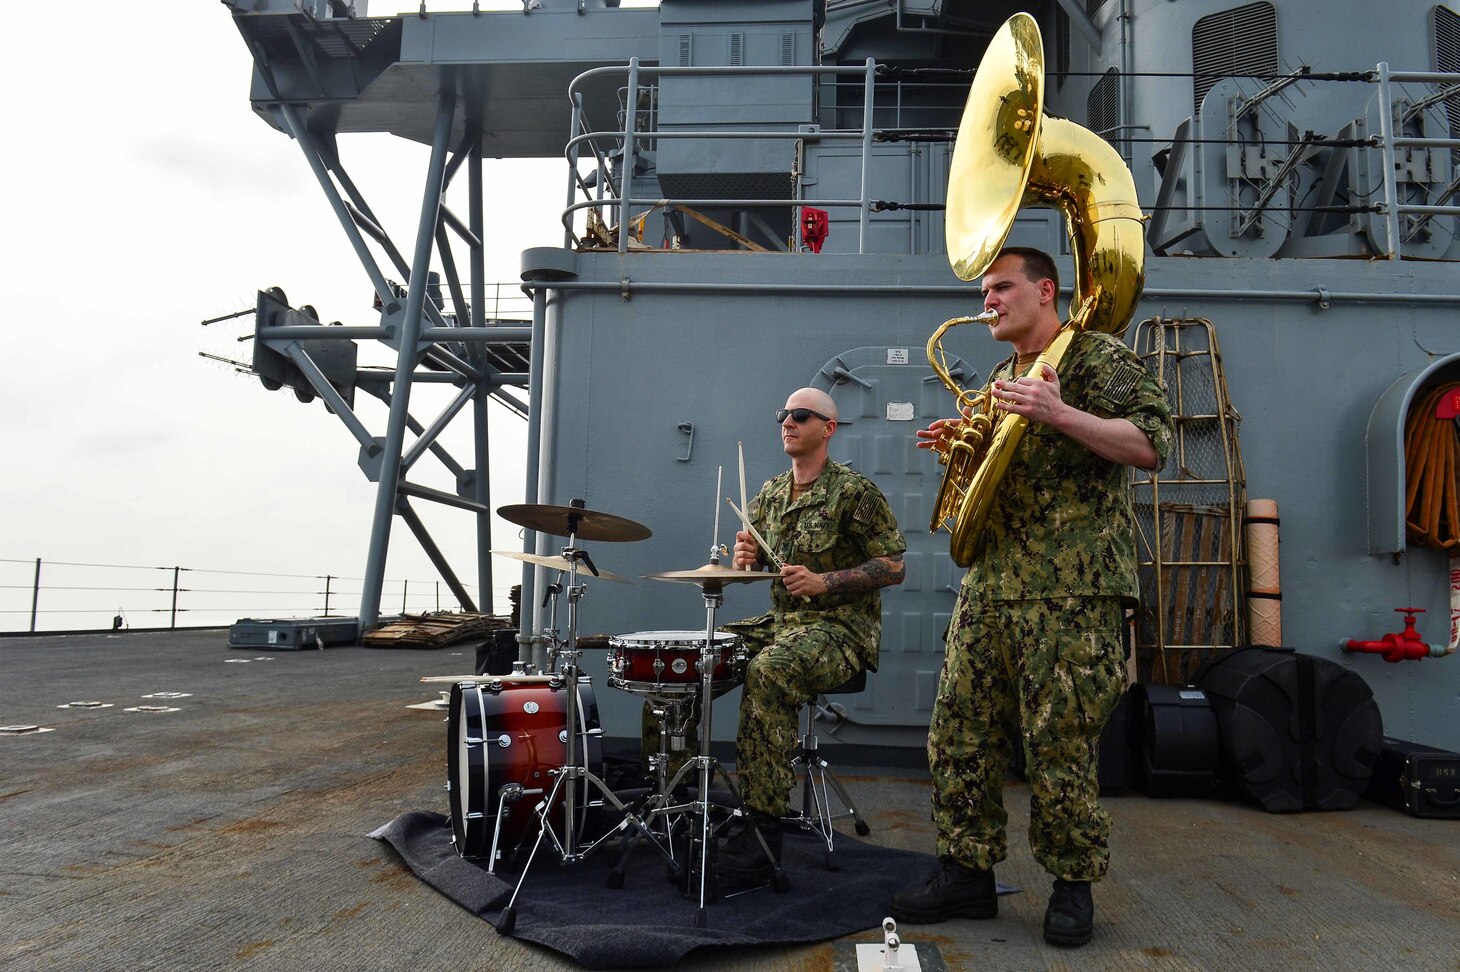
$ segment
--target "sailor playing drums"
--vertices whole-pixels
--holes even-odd
[[[884,495],[869,479],[828,458],[828,445],[837,428],[837,408],[830,396],[816,388],[803,388],[793,392],[775,418],[792,468],[767,482],[745,512],[769,549],[761,548],[750,530],[737,533],[733,562],[741,570],[777,569],[770,614],[722,625],[721,629],[739,636],[748,655],[736,746],[736,765],[748,822],[719,849],[719,875],[733,882],[761,880],[773,869],[752,829],[757,828],[778,863],[782,847],[778,818],[789,813],[789,794],[794,781],[791,765],[798,739],[798,710],[817,694],[844,683],[861,671],[876,669],[880,639],[880,588],[903,582],[905,542]]]

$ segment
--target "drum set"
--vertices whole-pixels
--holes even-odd
[[[710,562],[698,568],[645,575],[648,579],[697,586],[705,607],[704,630],[642,631],[607,637],[578,635],[578,605],[585,592],[583,570],[599,580],[628,581],[596,568],[580,541],[624,542],[649,538],[651,530],[635,521],[587,509],[581,499],[564,506],[533,504],[501,507],[497,512],[511,523],[568,540],[558,556],[497,552],[509,557],[560,571],[559,581],[548,586],[547,670],[519,661],[510,675],[432,676],[423,681],[450,682],[447,758],[453,845],[462,857],[484,863],[488,872],[532,845],[497,927],[506,934],[515,926],[515,903],[538,852],[547,844],[563,865],[578,862],[616,838],[620,853],[607,879],[610,887],[621,887],[629,858],[642,845],[660,853],[683,894],[698,897],[697,926],[706,927],[706,906],[720,894],[714,878],[714,840],[721,829],[746,813],[736,783],[710,754],[713,699],[742,682],[748,655],[738,636],[716,630],[715,618],[727,584],[772,580],[777,574],[737,570],[718,562],[724,548],[712,547]],[[598,711],[590,677],[581,673],[579,659],[584,649],[608,649],[608,685],[642,697],[659,723],[660,749],[648,757],[653,782],[646,797],[627,804],[605,783]],[[698,752],[670,776],[671,750],[680,750],[698,709]],[[717,780],[730,795],[730,805],[712,804],[708,795]],[[785,878],[767,848],[774,889],[785,890]],[[566,602],[566,634],[558,637],[558,601]]]

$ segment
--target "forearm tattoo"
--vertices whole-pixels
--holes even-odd
[[[874,558],[858,566],[824,575],[827,592],[856,594],[875,590],[902,582],[905,570],[902,553],[889,556]]]

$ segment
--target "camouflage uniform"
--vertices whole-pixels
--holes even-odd
[[[1109,818],[1097,803],[1096,752],[1099,735],[1125,687],[1125,661],[1120,636],[1122,610],[1136,598],[1134,525],[1126,467],[1100,458],[1073,440],[1040,423],[1030,423],[990,509],[981,549],[964,577],[950,632],[927,744],[934,784],[933,817],[938,830],[938,853],[973,868],[990,868],[1007,855],[1002,786],[1014,726],[1021,727],[1031,793],[1030,843],[1035,857],[1055,878],[1098,881],[1108,869]],[[1097,416],[1126,418],[1149,436],[1163,464],[1175,437],[1169,409],[1158,382],[1119,339],[1098,332],[1076,336],[1059,368],[1062,400]],[[1016,357],[998,366],[990,380],[1014,377]]]
[[[746,804],[769,815],[785,815],[793,779],[790,765],[799,736],[799,709],[816,694],[843,683],[863,669],[876,670],[880,643],[881,592],[829,593],[809,598],[791,596],[780,580],[771,581],[772,613],[726,624],[720,629],[740,635],[750,655],[740,708],[736,766]],[[907,546],[884,495],[870,480],[840,464],[829,460],[815,482],[795,500],[791,499],[792,475],[789,471],[767,482],[751,503],[750,518],[767,543],[785,563],[803,565],[820,574],[855,567],[871,559],[902,554]],[[658,752],[658,731],[645,720],[644,752]],[[760,564],[769,565],[762,551]],[[695,749],[693,735],[686,741]]]

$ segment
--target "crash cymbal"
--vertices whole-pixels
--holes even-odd
[[[745,583],[766,580],[772,580],[780,576],[778,573],[769,573],[754,571],[742,571],[728,565],[710,563],[690,570],[672,571],[643,575],[646,579],[702,585],[708,584]]]
[[[617,542],[642,540],[651,536],[650,529],[633,520],[576,506],[560,506],[540,504],[518,504],[497,508],[498,515],[513,523],[541,533],[564,537],[575,536],[580,540]]]
[[[567,557],[550,555],[539,555],[516,551],[492,550],[493,554],[533,564],[551,569],[568,570],[569,564]],[[593,578],[626,584],[633,583],[631,579],[600,569],[595,575],[585,564],[580,569],[579,578]]]

